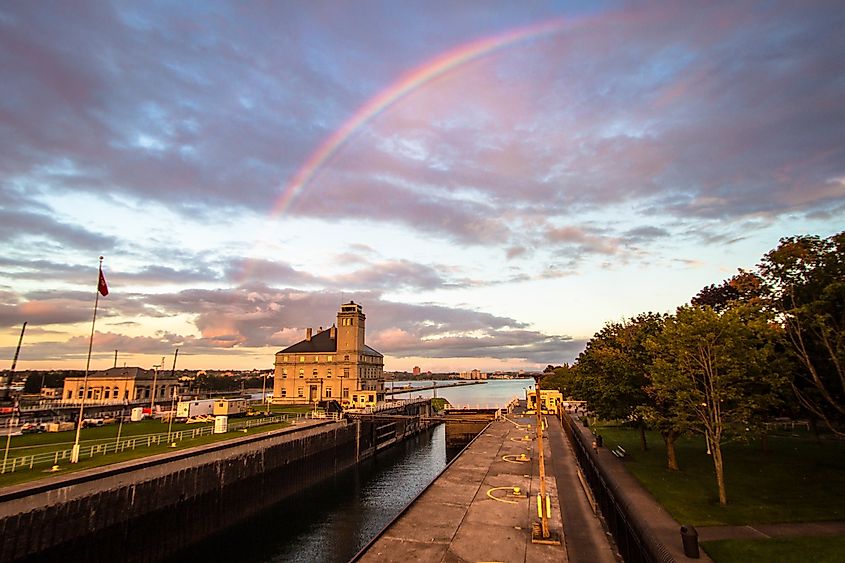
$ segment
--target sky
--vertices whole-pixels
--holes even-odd
[[[271,369],[275,352],[304,338],[305,329],[331,326],[342,303],[354,300],[365,308],[368,344],[385,355],[385,370],[531,370],[572,361],[601,326],[648,311],[671,313],[704,287],[752,267],[786,235],[839,233],[845,221],[845,16],[840,2],[464,2],[444,1],[32,2],[11,0],[0,6],[0,361],[11,363],[24,321],[27,325],[17,369],[85,369],[92,324],[100,255],[110,294],[98,300],[90,369],[124,365],[170,365],[178,347],[178,369]]]

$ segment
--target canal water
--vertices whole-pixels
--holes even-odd
[[[445,427],[440,425],[393,447],[329,480],[314,486],[234,527],[226,529],[198,545],[185,549],[170,560],[174,562],[206,560],[211,561],[236,561],[250,563],[314,562],[343,563],[348,561],[373,538],[417,495],[440,473],[448,462],[445,444]],[[469,387],[438,390],[437,396],[446,398],[454,406],[477,405],[505,406],[514,396],[524,396],[524,389],[533,384],[533,380],[497,380]],[[412,393],[411,396],[431,396],[432,391]],[[422,386],[424,382],[417,382],[412,385]]]

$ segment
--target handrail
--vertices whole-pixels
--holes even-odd
[[[99,439],[94,443],[83,444],[80,449],[79,458],[91,458],[97,455],[103,455],[131,450],[141,447],[146,447],[179,442],[213,434],[214,426],[210,425],[190,429],[152,434],[129,436],[121,440]],[[31,469],[38,465],[58,465],[60,461],[70,460],[71,449],[56,450],[14,457],[4,460],[0,465],[0,474],[25,469]],[[234,431],[281,422],[288,419],[288,415],[271,416],[234,422],[228,425],[228,431]],[[304,418],[301,414],[295,418]]]

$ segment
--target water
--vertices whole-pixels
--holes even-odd
[[[476,385],[470,385],[462,387],[440,388],[436,390],[437,397],[446,398],[453,407],[460,408],[465,406],[469,408],[490,407],[494,408],[506,406],[514,397],[524,398],[526,389],[534,384],[534,380],[530,378],[524,379],[498,380],[488,380],[484,383]],[[427,381],[398,381],[386,384],[386,388],[390,390],[392,384],[397,387],[409,385],[416,387],[427,387],[436,383],[438,386],[452,384],[457,381]],[[413,392],[398,394],[392,397],[399,399],[405,399],[418,396],[432,397],[435,390]]]
[[[445,427],[441,425],[386,450],[330,480],[320,483],[232,528],[227,529],[174,557],[173,561],[198,560],[236,561],[250,563],[315,562],[340,563],[348,561],[398,515],[401,510],[439,474],[448,462],[445,445]],[[446,398],[454,406],[505,406],[514,396],[524,396],[525,389],[534,383],[531,379],[495,380],[479,385],[437,390],[437,396]],[[432,391],[401,394],[400,398],[423,395],[430,398]],[[416,381],[409,384],[419,387],[433,382]],[[397,386],[410,382],[396,382]]]

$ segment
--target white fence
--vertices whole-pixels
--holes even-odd
[[[119,439],[103,439],[91,444],[82,444],[80,448],[79,459],[93,458],[94,456],[112,453],[118,453],[139,448],[171,444],[213,434],[214,425],[210,425],[186,430],[136,436],[129,436]],[[58,465],[61,461],[70,461],[71,449],[63,449],[20,456],[4,459],[0,468],[0,474],[25,469],[31,469],[36,466],[47,465]],[[248,429],[254,427],[282,422],[291,417],[285,415],[269,417],[256,418],[233,422],[228,425],[228,432]],[[295,418],[309,418],[309,415],[299,415]]]

